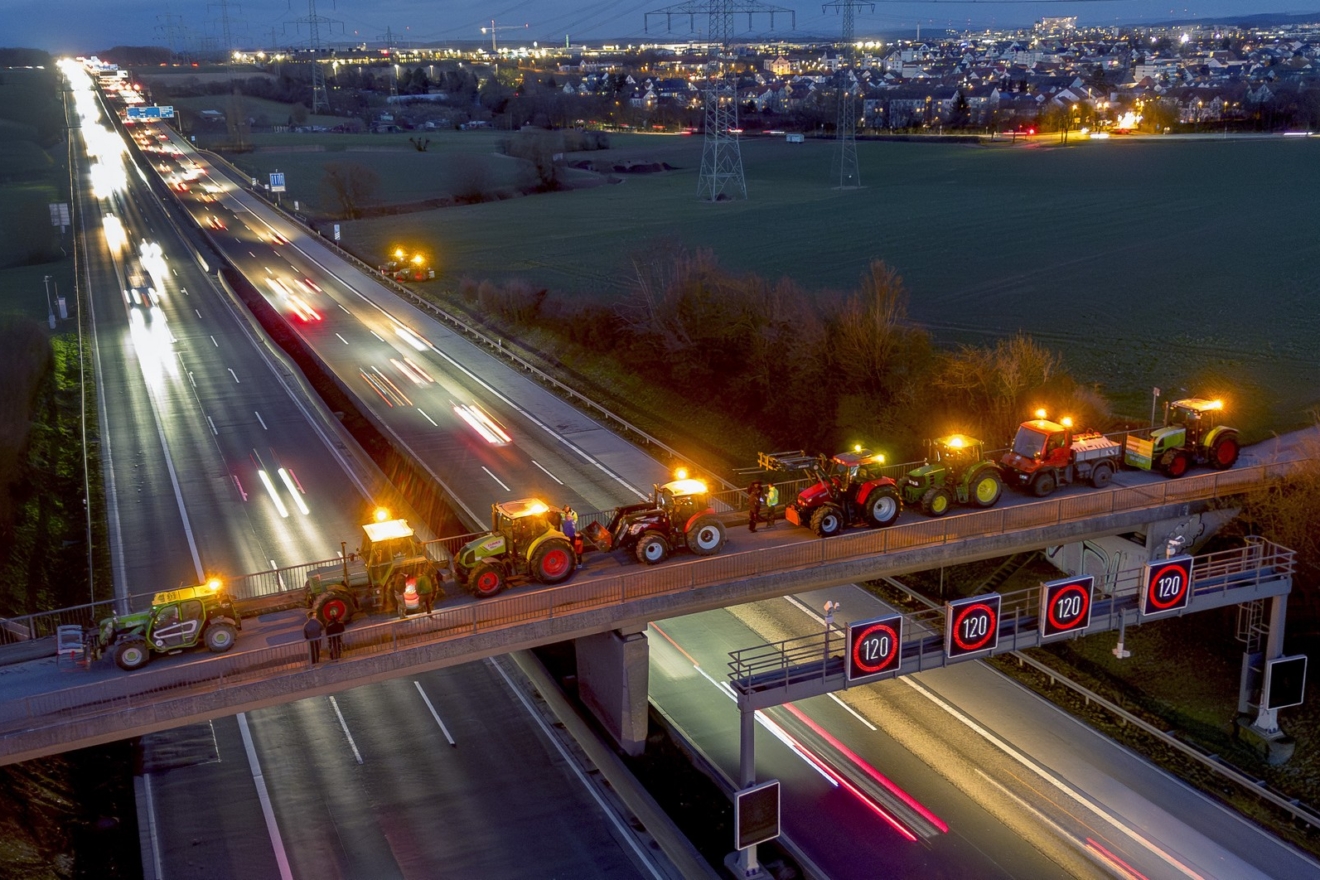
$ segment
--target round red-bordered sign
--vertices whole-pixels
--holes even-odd
[[[1073,628],[1088,612],[1091,599],[1090,591],[1079,584],[1069,584],[1053,596],[1048,611],[1048,618],[1051,625],[1057,632],[1064,632]],[[1062,599],[1073,593],[1077,593],[1081,600],[1077,613],[1066,620],[1061,620],[1055,615]]]
[[[1152,569],[1147,588],[1147,606],[1159,611],[1167,610],[1181,606],[1189,586],[1189,569],[1183,562],[1171,563],[1159,569]],[[1180,582],[1178,590],[1172,598],[1165,600],[1160,600],[1157,594],[1157,588],[1168,571],[1176,574]]]
[[[981,649],[997,638],[997,614],[994,608],[988,604],[978,602],[964,607],[956,617],[954,623],[953,642],[961,652],[973,652]],[[987,625],[984,633],[977,642],[965,642],[961,636],[963,624],[973,612],[982,612],[987,618]]]
[[[878,623],[863,630],[853,637],[852,658],[853,668],[866,675],[878,674],[893,664],[899,656],[900,648],[899,634],[892,627],[885,623]],[[867,662],[862,653],[867,641],[878,634],[889,637],[891,646],[890,650],[880,658],[879,663]]]

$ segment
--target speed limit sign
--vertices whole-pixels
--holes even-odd
[[[1180,556],[1149,563],[1145,569],[1144,586],[1141,612],[1143,619],[1173,614],[1188,608],[1191,592],[1192,556]]]
[[[946,613],[945,652],[950,660],[959,659],[995,650],[998,644],[1001,597],[997,594],[984,594],[946,602]]]
[[[896,675],[900,668],[902,647],[903,617],[900,613],[879,618],[850,623],[848,630],[848,661],[846,667],[846,677],[850,685]]]

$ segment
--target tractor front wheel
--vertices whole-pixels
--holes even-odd
[[[894,487],[888,486],[882,486],[874,489],[867,498],[865,504],[865,514],[870,524],[874,527],[883,527],[891,524],[900,516],[902,504],[900,495]]]
[[[921,509],[927,515],[933,517],[941,517],[948,513],[953,503],[952,496],[948,489],[941,487],[928,489],[921,499]]]
[[[711,516],[704,516],[694,522],[686,537],[687,546],[692,553],[699,556],[710,556],[719,552],[726,539],[726,533],[723,524]]]
[[[1183,451],[1174,452],[1164,467],[1165,476],[1175,478],[1183,476],[1188,470],[1190,466],[1190,459],[1187,453]]]
[[[1216,441],[1210,452],[1209,463],[1212,468],[1222,470],[1231,468],[1236,462],[1240,454],[1240,444],[1235,436],[1225,436]]]
[[[114,660],[121,669],[132,671],[145,666],[150,660],[150,650],[145,641],[138,639],[130,639],[117,644],[114,651]]]
[[[810,527],[819,537],[826,538],[836,535],[843,531],[846,524],[842,510],[834,504],[825,504],[814,512],[810,521]]]
[[[560,583],[571,577],[576,565],[576,559],[573,549],[567,542],[559,540],[548,540],[536,549],[530,562],[531,570],[535,579],[544,584],[551,585]]]
[[[475,597],[483,599],[493,597],[502,591],[507,584],[507,579],[503,568],[493,563],[481,563],[474,568],[468,580],[468,586]]]
[[[1057,487],[1058,483],[1056,476],[1049,470],[1038,475],[1034,482],[1030,485],[1035,496],[1040,497],[1045,497],[1053,493]]]
[[[1002,496],[1003,484],[998,472],[992,468],[986,468],[983,472],[975,477],[970,486],[970,499],[975,506],[982,508],[989,508],[994,506]]]
[[[342,623],[347,624],[353,615],[353,603],[347,595],[338,590],[330,590],[317,598],[314,608],[317,617],[324,625],[333,619],[337,619]]]
[[[637,559],[641,562],[648,565],[654,565],[663,561],[668,557],[670,550],[669,544],[662,535],[655,532],[646,532],[638,542],[635,551]]]
[[[228,623],[213,623],[208,626],[204,636],[206,647],[213,653],[224,653],[231,649],[236,641],[236,628]]]

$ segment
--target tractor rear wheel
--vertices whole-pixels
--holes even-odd
[[[236,628],[228,623],[213,623],[208,626],[204,635],[204,641],[207,648],[213,653],[225,653],[233,647],[236,641]]]
[[[636,544],[635,552],[637,559],[641,562],[648,565],[655,565],[665,560],[670,552],[670,546],[663,536],[656,532],[646,532]]]
[[[114,652],[114,660],[121,669],[131,671],[141,668],[149,662],[151,655],[146,642],[140,639],[130,639],[117,643]]]
[[[993,507],[1002,496],[1003,484],[998,472],[993,468],[986,468],[973,479],[969,487],[969,498],[974,505],[981,508]]]
[[[1182,477],[1188,470],[1190,466],[1190,459],[1187,453],[1183,451],[1177,451],[1171,456],[1164,468],[1165,476],[1172,478]]]
[[[945,487],[935,487],[926,491],[921,500],[921,510],[927,515],[933,517],[941,517],[948,513],[953,503],[952,494]]]
[[[840,533],[844,528],[846,524],[842,510],[834,504],[824,504],[811,515],[810,527],[819,537],[826,538]]]
[[[686,536],[686,542],[689,550],[694,554],[700,556],[710,556],[719,552],[726,539],[726,533],[723,524],[712,516],[702,516],[693,523]]]
[[[487,562],[476,565],[469,578],[468,585],[474,596],[483,599],[493,597],[502,591],[507,584],[507,579],[503,568],[497,564]]]
[[[560,583],[571,577],[576,565],[576,558],[572,547],[565,541],[553,539],[547,541],[537,548],[530,562],[531,571],[535,579],[544,584],[551,585]]]
[[[901,498],[896,488],[889,486],[879,486],[872,490],[866,500],[864,509],[867,520],[874,527],[883,527],[891,524],[900,516],[902,505]]]
[[[1111,483],[1113,475],[1113,468],[1107,464],[1098,464],[1092,471],[1090,481],[1093,487],[1098,488],[1103,488],[1107,486]]]
[[[333,589],[324,593],[315,600],[314,610],[319,620],[325,625],[332,619],[337,619],[342,623],[347,624],[353,615],[353,604],[350,598],[342,591]]]
[[[1212,468],[1221,470],[1230,468],[1237,462],[1240,452],[1240,444],[1235,436],[1225,436],[1218,439],[1210,451],[1209,463]]]
[[[1038,475],[1031,485],[1032,490],[1035,496],[1040,497],[1045,497],[1053,493],[1057,487],[1058,483],[1056,476],[1053,472],[1047,471]]]

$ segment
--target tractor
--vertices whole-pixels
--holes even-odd
[[[852,523],[878,528],[892,524],[901,513],[902,501],[896,482],[880,472],[885,457],[856,445],[853,451],[839,453],[828,459],[823,454],[812,458],[801,451],[758,454],[758,465],[764,471],[782,471],[801,470],[814,479],[785,509],[784,516],[789,522],[809,528],[822,538],[840,533]]]
[[[444,558],[437,561],[431,557],[405,519],[391,519],[389,512],[381,508],[375,511],[373,521],[363,525],[364,541],[357,551],[343,554],[342,563],[310,571],[304,587],[305,601],[324,624],[335,618],[346,624],[354,615],[364,611],[388,610],[394,596],[403,595],[410,580],[417,591],[443,594],[443,570],[449,567],[448,555],[440,551]]]
[[[598,549],[606,552],[618,549],[633,553],[640,562],[649,565],[659,564],[672,553],[685,548],[697,556],[710,556],[719,552],[726,540],[725,527],[716,514],[707,484],[701,480],[689,478],[680,470],[676,479],[663,485],[653,486],[653,497],[648,501],[618,508],[608,526],[593,522],[587,525],[583,534]]]
[[[513,580],[531,580],[552,585],[567,581],[575,571],[576,559],[573,545],[561,529],[561,513],[539,499],[529,498],[493,504],[491,531],[465,544],[456,555],[454,570],[456,579],[478,598],[489,598],[499,593]]]
[[[138,670],[149,662],[153,653],[171,654],[203,644],[215,654],[231,650],[241,627],[241,618],[219,580],[211,579],[207,583],[155,594],[149,610],[106,618],[101,622],[94,638],[93,651],[97,657],[110,650],[117,665],[124,670]]]
[[[1165,405],[1164,425],[1153,430],[1149,441],[1130,435],[1125,444],[1125,464],[1145,470],[1158,470],[1169,477],[1181,477],[1194,464],[1205,464],[1220,470],[1232,468],[1241,453],[1238,429],[1218,423],[1224,402],[1197,398],[1174,400]]]
[[[985,508],[993,507],[1002,496],[1003,482],[996,464],[984,458],[982,441],[962,434],[953,434],[932,440],[929,445],[931,452],[925,463],[909,472],[903,480],[903,498],[907,505],[917,507],[926,515],[936,517],[946,515],[955,502]]]

